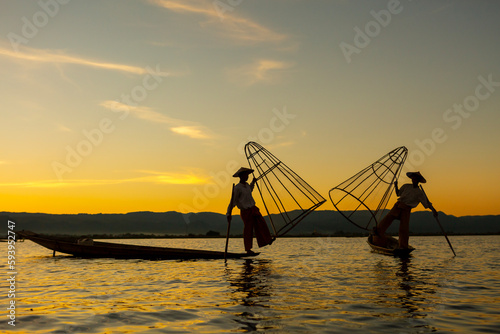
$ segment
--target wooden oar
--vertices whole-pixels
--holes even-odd
[[[450,248],[455,256],[456,256],[456,254],[451,244],[451,243],[448,238],[446,233],[439,220],[438,216],[434,216],[437,222],[440,227],[442,232],[446,239],[448,243]],[[420,187],[426,198],[428,203],[431,203],[424,190],[422,186],[420,184]]]
[[[230,229],[231,221],[231,216],[227,216],[228,227],[227,228],[226,240],[224,256],[224,261],[226,264],[227,258],[228,246]],[[231,208],[231,212],[232,210],[233,203],[234,197],[234,187],[235,185],[233,183],[232,189],[231,200],[230,204]]]

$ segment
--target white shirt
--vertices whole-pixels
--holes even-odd
[[[241,183],[236,184],[234,188],[233,199],[229,204],[226,216],[231,216],[231,213],[234,206],[237,206],[241,210],[252,208],[256,204],[252,196],[252,192],[253,188],[247,182],[243,183],[239,182]]]
[[[427,200],[425,195],[419,187],[413,187],[413,184],[404,184],[399,190],[399,196],[398,201],[414,209],[420,202],[426,208],[430,208],[430,204]]]

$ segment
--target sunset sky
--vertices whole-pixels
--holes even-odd
[[[420,1],[218,0],[214,1],[168,0],[42,0],[38,1],[3,1],[0,5],[0,82],[1,88],[0,211],[59,213],[123,213],[136,211],[225,212],[230,195],[233,171],[248,164],[241,147],[250,140],[260,143],[298,173],[327,199],[329,190],[396,147],[405,146],[410,150],[406,170],[419,170],[427,178],[426,191],[437,210],[457,216],[500,214],[500,39],[500,1]],[[334,209],[329,201],[319,209]],[[400,184],[409,181],[402,173]]]

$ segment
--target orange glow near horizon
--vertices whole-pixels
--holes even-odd
[[[99,213],[124,213],[140,211],[164,212],[171,211],[177,211],[182,213],[197,212],[214,212],[225,214],[230,197],[230,186],[225,189],[219,188],[215,183],[209,183],[209,188],[202,184],[196,186],[180,185],[168,186],[143,184],[134,186],[119,184],[94,184],[91,180],[86,185],[79,184],[71,187],[59,186],[52,186],[42,183],[42,187],[11,186],[8,193],[4,190],[0,195],[0,199],[2,203],[2,211],[9,212],[22,212],[58,214]],[[443,195],[435,192],[433,187],[427,187],[426,191],[435,208],[449,215],[459,216],[476,215],[498,215],[498,207],[494,197],[479,193],[463,195],[456,189],[450,187],[450,191]],[[336,210],[329,199],[327,189],[325,194],[321,193],[328,200],[316,210]],[[258,205],[264,213],[264,208],[256,189],[253,194]],[[396,199],[394,194],[389,202],[388,207],[392,206]],[[480,195],[485,200],[479,201],[472,200]],[[418,211],[427,209],[420,205],[414,210]],[[232,214],[239,215],[239,210],[235,207]],[[287,205],[285,202],[285,207],[294,207]]]

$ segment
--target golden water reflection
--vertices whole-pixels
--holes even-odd
[[[231,289],[231,299],[240,305],[245,307],[244,311],[235,313],[235,321],[243,326],[239,328],[244,331],[254,331],[260,329],[275,327],[274,323],[271,327],[269,323],[270,303],[273,289],[272,282],[269,278],[271,274],[271,268],[272,262],[269,260],[245,259],[240,268],[237,268],[238,272],[234,273],[232,269],[227,269],[227,276]]]
[[[441,302],[438,290],[442,277],[434,271],[427,271],[415,266],[411,257],[404,259],[394,259],[393,265],[388,265],[388,261],[379,261],[373,267],[375,288],[377,292],[374,303],[383,306],[382,310],[375,315],[381,317],[406,319],[410,328],[417,327],[431,331],[435,330],[432,324],[432,320],[428,319],[431,313],[436,311]]]
[[[97,333],[127,332],[156,333],[165,332],[210,333],[252,332],[323,333],[367,332],[426,333],[445,331],[452,332],[465,328],[471,331],[491,331],[498,327],[499,259],[500,240],[496,237],[464,238],[453,241],[462,252],[469,251],[471,255],[449,259],[449,250],[443,247],[441,238],[416,238],[419,253],[407,261],[368,252],[364,238],[335,238],[324,240],[309,238],[284,239],[263,250],[259,257],[247,260],[211,261],[155,261],[100,259],[82,259],[64,256],[52,257],[50,252],[27,241],[19,248],[17,309],[18,322],[16,333]],[[223,239],[187,240],[143,240],[145,244],[224,249]],[[5,333],[6,323],[0,319],[0,333]],[[474,246],[481,242],[481,252]]]

